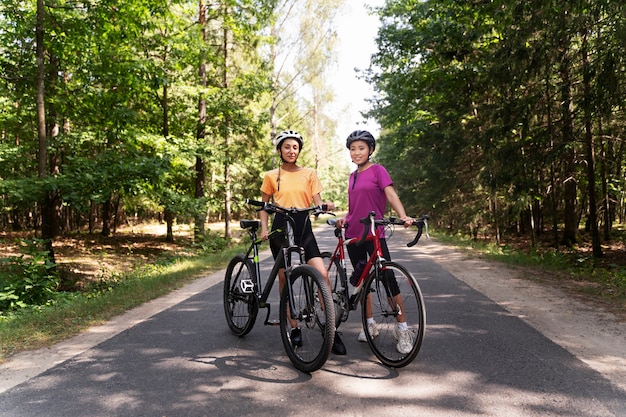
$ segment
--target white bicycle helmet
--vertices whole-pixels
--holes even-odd
[[[276,145],[276,149],[279,149],[283,141],[287,139],[294,139],[298,141],[300,146],[300,150],[302,150],[304,142],[302,136],[297,132],[293,130],[287,130],[280,132],[276,137],[274,141]]]

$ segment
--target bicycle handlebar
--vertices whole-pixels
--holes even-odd
[[[426,230],[426,235],[429,239],[428,228],[428,221],[429,217],[428,215],[424,215],[419,218],[412,224],[418,228],[418,232],[414,238],[411,242],[407,243],[407,247],[411,247],[415,245],[418,242],[422,235],[424,227]]]
[[[379,219],[375,219],[375,212],[371,211],[367,217],[360,219],[360,222],[366,226],[360,239],[355,243],[360,246],[365,242],[368,233],[375,233],[374,229],[376,226],[399,225],[404,225],[405,223],[403,220],[393,217]],[[429,215],[424,215],[416,218],[412,225],[418,228],[417,234],[411,242],[407,243],[408,248],[414,246],[422,236],[424,227],[426,228],[426,235],[428,238],[428,223]]]
[[[310,212],[314,215],[327,214],[333,214],[327,210],[328,208],[326,204],[323,204],[319,206],[314,206],[306,208],[294,208],[296,207],[287,208],[277,205],[273,203],[260,201],[251,199],[246,199],[246,203],[260,208],[258,211],[262,210],[267,212],[271,214],[275,213],[292,214],[303,212]]]

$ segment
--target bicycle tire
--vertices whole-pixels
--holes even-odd
[[[426,312],[422,292],[415,278],[401,265],[391,261],[387,261],[382,264],[381,272],[383,276],[379,278],[373,270],[366,279],[361,297],[364,303],[366,295],[371,293],[373,318],[376,322],[377,335],[370,334],[370,328],[367,324],[366,309],[362,307],[362,324],[369,345],[373,353],[384,365],[395,368],[404,367],[413,361],[419,352],[424,337],[426,318]],[[400,352],[398,342],[398,327],[396,318],[398,309],[394,297],[390,297],[390,289],[394,282],[397,286],[402,302],[412,344],[410,350],[406,352]]]
[[[346,271],[341,265],[340,259],[334,259],[331,265],[331,260],[332,256],[330,252],[323,252],[321,256],[327,269],[333,301],[335,308],[335,327],[338,328],[341,323],[347,321],[349,314],[349,304],[347,284],[347,276]]]
[[[250,282],[256,286],[255,272],[253,264],[245,255],[239,254],[232,258],[226,270],[224,283],[223,296],[223,303],[227,323],[232,333],[240,337],[244,336],[250,332],[254,325],[258,314],[259,305],[254,286],[250,289]],[[243,287],[247,287],[249,292],[244,291]]]
[[[319,272],[309,265],[299,265],[291,271],[289,283],[293,292],[295,317],[291,318],[289,312],[289,289],[285,284],[280,299],[280,309],[279,316],[282,341],[287,354],[296,369],[308,373],[315,371],[322,367],[326,361],[330,353],[334,339],[334,308],[327,309],[323,306],[332,305],[332,298],[329,287]],[[291,321],[295,321],[301,333],[302,346],[293,346],[291,339],[291,331],[293,327]]]

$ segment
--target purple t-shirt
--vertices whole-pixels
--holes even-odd
[[[384,190],[387,186],[394,185],[386,169],[382,165],[374,164],[367,169],[358,173],[352,172],[349,179],[348,186],[349,211],[345,219],[347,226],[345,233],[346,238],[357,238],[362,236],[364,226],[360,221],[360,219],[368,216],[370,211],[375,211],[377,219],[383,218],[386,208],[387,201]],[[382,226],[378,229],[383,237],[384,229]]]

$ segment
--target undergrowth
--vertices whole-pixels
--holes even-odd
[[[620,236],[613,247],[604,246],[604,257],[594,258],[584,244],[578,247],[556,248],[549,246],[536,246],[532,248],[518,244],[514,241],[499,245],[485,240],[475,240],[457,235],[437,234],[437,238],[442,242],[452,244],[471,253],[479,255],[487,259],[498,261],[511,265],[534,268],[549,272],[551,279],[559,281],[573,281],[586,284],[576,286],[578,291],[600,297],[615,304],[619,310],[626,312],[626,260],[623,254],[623,241]]]
[[[100,324],[132,308],[171,292],[198,277],[224,268],[230,258],[242,250],[241,244],[228,247],[216,245],[214,240],[211,244],[200,244],[195,247],[193,254],[178,257],[167,254],[157,261],[145,264],[129,271],[115,274],[90,283],[80,291],[57,291],[53,298],[40,305],[24,304],[17,308],[4,310],[0,315],[0,363],[15,353],[47,346],[77,334],[91,326]]]

